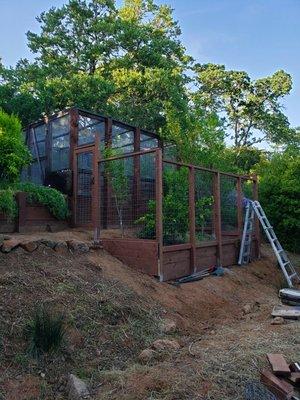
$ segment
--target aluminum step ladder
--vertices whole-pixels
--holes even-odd
[[[300,283],[300,277],[293,266],[286,253],[282,247],[266,215],[258,201],[252,201],[248,200],[249,206],[253,211],[257,217],[260,222],[267,237],[272,247],[277,259],[281,269],[284,275],[289,287],[292,288],[294,282]],[[242,260],[247,259],[243,254],[247,255],[247,247],[242,243],[240,251],[241,262]],[[244,227],[244,231],[247,231],[247,225],[248,227],[250,217],[247,218],[247,209],[246,212]],[[252,229],[253,231],[253,220],[252,222]]]
[[[250,201],[247,201],[246,207],[244,227],[242,237],[240,250],[238,262],[239,265],[244,265],[249,263],[250,262],[251,254],[251,246],[253,230],[254,220],[254,210],[252,206]]]

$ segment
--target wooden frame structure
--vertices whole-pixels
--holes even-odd
[[[156,134],[123,123],[119,121],[74,107],[38,122],[30,125],[25,132],[27,143],[33,154],[34,162],[25,175],[25,179],[34,181],[37,176],[37,183],[55,185],[49,178],[53,175],[63,174],[70,183],[65,192],[69,197],[72,218],[71,223],[74,228],[80,226],[94,229],[95,241],[101,241],[105,249],[129,265],[150,275],[156,276],[162,281],[174,279],[194,273],[215,265],[229,266],[237,263],[238,254],[243,225],[243,182],[252,181],[252,199],[257,199],[257,178],[253,176],[242,176],[164,159],[163,154],[163,143]],[[145,200],[142,195],[144,191],[140,158],[152,155],[155,162],[152,166],[153,170],[151,185],[153,191],[151,200],[155,201],[155,238],[149,239],[103,235],[112,224],[110,218],[113,212],[112,189],[101,174],[101,166],[114,160],[132,159],[131,172],[132,187],[130,215],[134,222],[142,213],[138,206],[143,199],[142,209],[145,210]],[[183,243],[171,244],[167,245],[164,241],[164,169],[166,165],[176,169],[185,168],[188,173],[188,239]],[[197,241],[197,211],[195,203],[196,175],[207,172],[211,179],[211,196],[213,200],[212,221],[213,233],[209,240]],[[234,201],[236,205],[236,225],[233,229],[224,227],[222,211],[224,196],[222,190],[222,182],[227,178],[234,187]],[[255,225],[253,259],[259,256],[260,239],[258,221]],[[103,150],[108,147],[119,149],[122,154],[111,158],[105,158]]]
[[[99,161],[99,164],[131,157],[137,158],[150,153],[155,154],[155,193],[156,215],[156,240],[150,240],[128,237],[119,237],[109,238],[101,235],[101,215],[97,214],[94,227],[96,232],[100,233],[98,237],[105,249],[126,263],[146,273],[159,277],[160,281],[165,281],[179,278],[202,270],[212,266],[229,266],[237,263],[239,249],[243,226],[243,204],[242,181],[252,181],[252,198],[257,200],[257,176],[242,176],[201,167],[189,164],[180,163],[168,160],[163,160],[162,150],[158,148],[153,150],[138,152],[128,155],[114,157]],[[163,163],[171,165],[177,168],[183,167],[188,169],[188,198],[189,220],[189,239],[187,243],[168,245],[164,244],[163,235],[164,228],[163,223],[164,219],[163,200],[164,196],[163,185]],[[197,243],[196,238],[195,191],[195,171],[204,171],[213,174],[213,223],[215,231],[215,239]],[[236,179],[237,228],[233,231],[227,232],[222,229],[221,200],[221,187],[220,180],[222,176]],[[259,257],[260,238],[259,233],[259,225],[255,224],[254,245],[252,259]],[[100,196],[98,204],[102,201]]]

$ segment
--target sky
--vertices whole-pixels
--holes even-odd
[[[282,69],[291,74],[294,83],[292,92],[283,102],[285,112],[289,119],[292,126],[300,126],[300,104],[299,100],[300,88],[300,0],[162,0],[155,2],[169,4],[174,10],[175,19],[179,21],[182,31],[182,40],[188,52],[197,62],[204,63],[210,62],[226,65],[227,69],[243,70],[248,72],[251,78],[255,79],[272,74],[277,70]],[[29,30],[37,32],[40,26],[34,18],[52,6],[59,7],[66,1],[62,0],[0,0],[0,57],[5,65],[14,65],[18,59],[26,57],[30,59],[32,56],[27,48],[25,33]]]

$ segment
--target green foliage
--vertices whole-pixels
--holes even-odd
[[[30,162],[30,155],[25,143],[22,135],[21,124],[17,117],[9,115],[0,109],[0,183],[12,183],[18,180],[21,169]]]
[[[14,194],[15,195],[14,191],[10,188],[0,190],[0,212],[4,214],[8,219],[12,220],[17,216],[18,212],[17,204],[15,198]]]
[[[189,219],[189,203],[188,194],[189,190],[188,183],[188,169],[184,167],[177,169],[168,168],[164,170],[163,179],[164,186],[163,195],[163,241],[165,245],[184,243],[188,241]],[[153,199],[148,202],[148,211],[135,222],[142,226],[139,237],[146,239],[154,239],[156,236],[156,203]],[[199,241],[205,239],[204,228],[206,222],[211,216],[211,207],[213,203],[213,196],[207,196],[198,199],[195,203],[196,213],[196,225],[200,227],[201,231],[198,236]]]
[[[61,346],[63,342],[65,335],[65,331],[64,318],[62,314],[53,315],[43,306],[37,309],[25,328],[25,335],[29,343],[29,351],[33,356],[37,357],[44,353],[50,353],[58,350]]]
[[[52,214],[58,219],[63,220],[69,216],[68,205],[65,197],[62,193],[55,189],[43,186],[36,185],[32,183],[19,183],[16,188],[17,191],[23,191],[27,193],[29,202],[42,204],[47,207]]]
[[[120,229],[123,237],[124,233],[124,210],[126,205],[127,205],[130,193],[129,192],[129,181],[128,177],[126,173],[126,163],[131,162],[133,158],[125,159],[115,159],[105,162],[105,174],[108,184],[111,188],[119,220]],[[104,157],[107,158],[116,157],[121,154],[116,150],[111,148],[107,148],[104,152]]]
[[[296,252],[300,252],[300,158],[298,150],[288,150],[283,153],[276,153],[268,160],[264,160],[255,168],[259,176],[259,195],[260,201],[271,223],[274,227],[275,231],[283,245],[289,250]]]
[[[271,76],[252,81],[246,72],[242,71],[227,71],[223,65],[208,64],[202,65],[197,64],[195,68],[198,90],[195,94],[195,98],[199,99],[208,108],[217,112],[225,112],[227,126],[230,130],[230,137],[233,141],[235,147],[248,146],[267,140],[276,144],[285,144],[293,142],[297,136],[295,130],[291,129],[287,118],[281,110],[280,99],[290,93],[292,86],[292,80],[290,75],[281,70],[276,72]]]

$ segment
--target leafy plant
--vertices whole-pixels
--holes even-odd
[[[0,109],[0,183],[12,183],[18,180],[21,169],[30,162],[31,157],[29,151],[26,146],[22,134],[21,124],[17,117],[13,115],[9,115]]]
[[[4,214],[7,218],[11,220],[15,218],[16,217],[18,213],[18,209],[16,201],[14,196],[14,192],[11,188],[7,188],[7,189],[0,190],[0,212]]]
[[[62,220],[66,219],[69,215],[68,207],[67,202],[65,197],[62,193],[55,189],[30,183],[21,183],[16,186],[18,191],[23,191],[27,193],[29,202],[34,203],[38,203],[43,205],[47,207],[52,214],[58,219]]]
[[[29,342],[29,351],[33,356],[37,357],[44,353],[50,353],[59,349],[63,342],[65,335],[65,329],[64,318],[62,314],[53,315],[43,306],[37,309],[25,328],[25,335]]]
[[[111,188],[119,220],[120,230],[121,228],[122,238],[124,235],[124,210],[128,202],[129,194],[129,182],[128,177],[125,170],[125,164],[129,159],[114,159],[106,162],[105,165],[105,174],[108,184]],[[118,151],[110,148],[107,148],[104,153],[105,158],[115,157],[119,155]]]
[[[256,169],[259,177],[259,198],[268,218],[273,226],[276,233],[282,244],[289,250],[295,252],[300,252],[300,158],[298,149],[290,149],[282,153],[276,153],[268,160],[264,160],[259,163]]]

